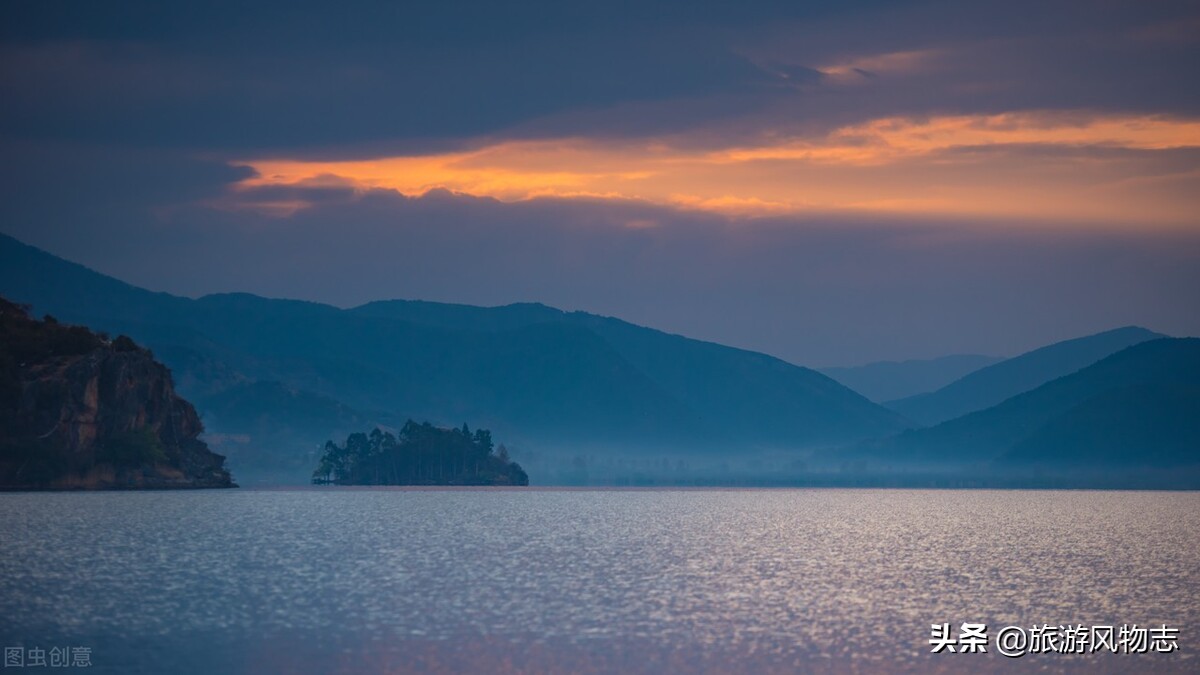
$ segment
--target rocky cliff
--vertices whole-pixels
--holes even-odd
[[[198,437],[203,428],[194,407],[175,393],[169,370],[155,360],[152,354],[123,336],[110,340],[83,327],[62,325],[48,317],[40,322],[31,318],[23,308],[0,297],[0,488],[103,489],[233,487],[222,456],[211,452]]]

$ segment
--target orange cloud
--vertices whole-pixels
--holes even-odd
[[[769,146],[734,149],[717,154],[716,158],[735,162],[759,159],[796,159],[839,162],[882,163],[955,148],[1007,145],[1089,146],[1157,150],[1200,146],[1200,122],[1171,120],[1150,116],[1110,118],[1093,118],[1059,114],[1010,113],[985,116],[945,116],[919,121],[902,118],[886,118],[836,130],[826,138],[815,141],[797,141]]]
[[[985,116],[944,116],[921,120],[889,118],[843,128],[818,138],[775,138],[757,145],[699,150],[684,142],[610,142],[584,138],[498,142],[472,151],[355,161],[249,160],[237,163],[254,168],[258,175],[239,184],[241,192],[267,186],[349,185],[359,190],[385,189],[418,196],[436,188],[513,202],[541,197],[628,199],[735,215],[831,210],[867,210],[883,212],[986,216],[1198,225],[1199,193],[1195,164],[1180,163],[1178,151],[1200,149],[1200,121],[1147,116],[1100,117],[1066,113],[1015,113]]]

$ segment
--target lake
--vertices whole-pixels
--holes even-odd
[[[764,672],[1199,671],[1200,634],[1200,492],[1157,492],[810,489],[784,490],[312,489],[0,494],[0,643],[24,651],[87,647],[92,671],[109,673],[610,672]],[[987,623],[990,637],[1004,625],[1130,625],[1179,627],[1178,650],[1167,654],[1035,654],[1005,659],[988,643],[988,653],[930,653],[931,624]]]

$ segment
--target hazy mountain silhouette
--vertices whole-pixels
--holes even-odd
[[[912,463],[932,465],[975,463],[997,460],[995,466],[1006,469],[1034,466],[1065,468],[1074,473],[1107,467],[1167,468],[1185,466],[1200,467],[1200,338],[1163,338],[1136,344],[1069,375],[1057,379],[994,406],[924,429],[907,431],[890,440],[873,445],[871,454],[897,464]]]
[[[308,302],[266,299],[246,294],[212,295],[195,300],[142,290],[0,235],[0,292],[64,319],[115,333],[127,333],[152,348],[174,371],[180,386],[211,416],[210,433],[245,433],[266,415],[271,425],[298,429],[314,421],[311,405],[322,400],[329,423],[370,410],[453,425],[468,420],[495,430],[498,440],[555,444],[654,444],[692,450],[785,447],[848,441],[891,433],[904,427],[902,418],[817,372],[761,354],[688,339],[613,319],[530,304],[493,308],[401,301],[373,303],[349,310]],[[237,452],[222,447],[236,465]],[[327,429],[314,444],[339,430]]]
[[[247,382],[234,384],[215,393],[198,397],[196,403],[209,430],[208,443],[228,458],[238,468],[240,481],[245,484],[298,481],[311,466],[320,451],[320,437],[342,437],[363,426],[396,421],[394,417],[361,413],[334,399],[272,381]]]
[[[262,432],[269,432],[283,425],[293,426],[296,431],[313,431],[324,434],[326,429],[354,429],[367,423],[367,417],[331,398],[288,387],[282,383],[265,381],[242,384],[200,399],[207,421],[228,429],[258,430]]]
[[[854,435],[901,423],[897,415],[878,420],[875,409],[861,406],[862,397],[839,385],[811,370],[797,367],[770,356],[668,334],[615,319],[578,312],[565,312],[538,304],[521,304],[492,308],[410,301],[374,302],[349,311],[357,315],[406,321],[448,330],[471,328],[499,333],[555,325],[570,326],[570,330],[581,330],[600,338],[673,401],[682,402],[688,411],[709,411],[717,417],[747,425],[737,436],[747,433],[758,442],[771,442],[754,430],[774,429],[780,439],[800,429],[820,429],[844,419],[843,431]],[[831,403],[839,409],[835,420],[824,418]],[[814,406],[805,401],[823,400],[826,405]]]
[[[885,406],[922,425],[933,425],[995,405],[1011,397],[1078,370],[1129,346],[1164,336],[1144,328],[1131,326],[1052,344],[977,370],[933,392],[885,402]]]
[[[1002,361],[1002,357],[973,354],[957,354],[931,359],[874,362],[859,366],[819,368],[818,371],[877,402],[890,401],[933,391],[983,367]]]
[[[1200,463],[1200,384],[1187,383],[1128,386],[1097,395],[1055,418],[1016,445],[1000,459],[1005,463],[1056,466],[1123,465],[1127,466],[1150,465],[1170,468]]]

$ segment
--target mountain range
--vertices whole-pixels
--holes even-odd
[[[1076,371],[1009,398],[999,404],[923,429],[909,430],[891,438],[865,444],[859,448],[878,463],[893,467],[940,469],[974,466],[988,475],[1067,476],[1115,485],[1140,477],[1158,485],[1180,482],[1193,487],[1200,475],[1200,338],[1161,338],[1137,343]]]
[[[1129,326],[1048,345],[976,370],[934,391],[883,403],[919,425],[930,426],[998,404],[1011,397],[1078,370],[1131,345],[1165,336],[1141,327]]]
[[[610,318],[527,303],[491,308],[408,301],[376,302],[348,310],[310,302],[227,294],[191,299],[137,288],[0,235],[0,294],[66,321],[129,336],[148,347],[172,369],[180,391],[198,403],[213,445],[227,455],[234,472],[275,468],[294,478],[321,442],[370,423],[397,426],[409,417],[453,425],[465,422],[490,428],[511,446],[553,452],[616,446],[635,454],[639,447],[670,448],[693,453],[831,446],[896,432],[908,426],[904,418],[817,372],[766,355],[686,338]]]
[[[397,429],[409,418],[490,428],[529,472],[534,483],[827,484],[996,484],[1187,486],[1200,483],[1200,339],[1167,337],[1140,327],[1128,327],[1052,344],[1006,360],[967,356],[835,370],[846,382],[858,378],[872,394],[941,384],[933,391],[880,405],[819,372],[762,354],[682,337],[611,318],[528,303],[485,307],[403,300],[379,301],[348,309],[308,302],[227,293],[193,299],[138,288],[0,235],[0,294],[64,321],[135,338],[170,368],[175,385],[203,416],[208,446],[225,455],[240,484],[307,482],[324,441],[371,428]]]
[[[1004,360],[1000,357],[972,354],[956,354],[936,358],[874,362],[859,366],[819,368],[819,371],[876,402],[891,401],[933,391],[977,370]]]

